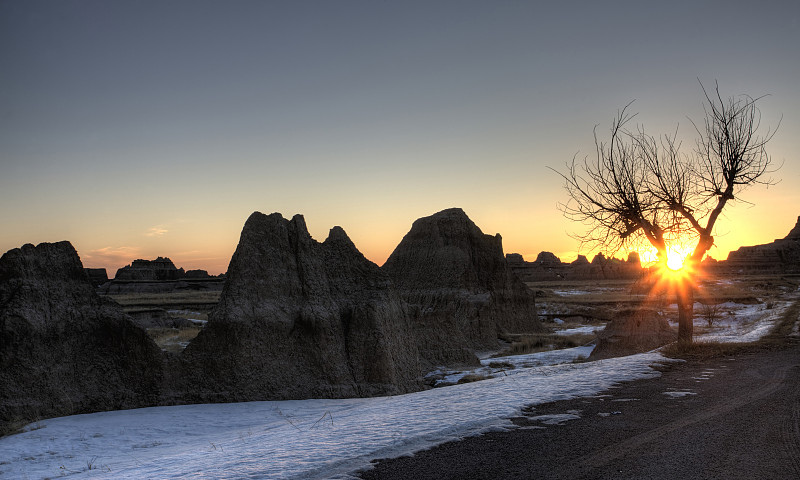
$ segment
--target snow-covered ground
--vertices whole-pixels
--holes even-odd
[[[571,363],[579,359],[587,359],[595,345],[585,346],[527,354],[481,359],[481,367],[469,370],[436,370],[429,373],[427,377],[438,377],[436,384],[454,384],[467,375],[476,375],[488,378],[492,378],[519,374],[530,368]]]
[[[371,459],[403,455],[449,440],[495,429],[512,428],[509,417],[519,415],[522,406],[596,394],[619,382],[660,375],[650,365],[666,361],[658,352],[593,362],[522,368],[513,375],[399,396],[360,399],[276,401],[160,407],[72,416],[40,421],[30,431],[0,439],[0,478],[19,479],[68,478],[215,478],[220,479],[267,478],[345,478],[348,473],[368,466]]]
[[[587,295],[591,293],[591,292],[584,290],[577,290],[571,289],[569,290],[553,290],[553,293],[560,296],[568,296],[583,295]]]
[[[0,439],[0,479],[76,478],[177,478],[260,479],[271,478],[347,478],[349,473],[368,467],[371,459],[400,456],[450,440],[490,430],[514,428],[508,418],[519,415],[523,406],[597,394],[618,382],[659,376],[652,364],[669,361],[656,352],[585,363],[572,363],[575,358],[588,356],[592,347],[578,347],[572,349],[482,360],[482,366],[471,372],[495,378],[399,396],[358,399],[278,401],[160,407],[72,416],[46,420],[29,425],[26,432]],[[760,305],[730,305],[732,313],[717,321],[712,332],[697,336],[701,339],[751,341],[766,333],[789,303],[781,303],[769,310]],[[675,396],[684,392],[664,393]]]
[[[569,328],[560,330],[553,332],[557,335],[565,336],[577,334],[592,334],[603,329],[607,324],[603,323],[599,325],[588,325],[579,327]]]
[[[694,339],[698,342],[752,342],[758,340],[770,331],[792,303],[790,300],[797,299],[800,295],[796,292],[788,296],[788,300],[774,302],[771,309],[764,304],[744,305],[729,303],[720,304],[722,314],[713,323],[711,327],[707,327],[707,322],[697,316],[702,314],[702,308],[701,304],[695,304],[695,326],[709,330],[703,333],[695,334]]]

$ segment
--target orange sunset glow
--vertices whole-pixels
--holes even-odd
[[[331,5],[309,12],[291,6],[226,9],[221,4],[191,9],[192,22],[178,6],[162,7],[157,15],[133,4],[96,2],[90,7],[63,1],[28,10],[23,1],[0,11],[2,79],[3,111],[0,121],[0,251],[31,243],[71,240],[86,267],[105,267],[110,273],[138,258],[170,257],[180,268],[225,272],[245,219],[254,211],[303,214],[314,238],[323,242],[332,226],[341,225],[368,259],[382,265],[416,219],[450,207],[461,207],[486,234],[502,234],[504,251],[534,260],[540,251],[554,252],[564,261],[595,254],[570,236],[584,229],[564,218],[556,205],[565,199],[561,179],[548,168],[594,151],[591,132],[621,106],[636,98],[637,120],[655,132],[674,132],[689,142],[695,132],[687,120],[703,117],[696,79],[717,80],[733,93],[770,94],[760,104],[763,125],[781,125],[768,147],[782,181],[768,189],[751,189],[718,220],[711,256],[721,260],[740,246],[771,242],[792,227],[800,204],[800,174],[792,132],[800,131],[800,75],[791,37],[775,44],[752,29],[736,39],[743,47],[715,48],[716,34],[694,42],[663,31],[672,41],[614,42],[617,58],[638,58],[638,62],[586,76],[586,68],[608,53],[595,51],[596,40],[618,30],[589,26],[566,38],[556,25],[571,24],[572,12],[515,4],[502,8],[502,28],[490,31],[458,18],[484,18],[478,14],[434,7],[376,5],[344,15]],[[773,52],[754,57],[755,69],[740,69],[742,51]],[[308,16],[327,20],[298,36],[291,26],[314,20]],[[658,60],[683,51],[681,66]],[[625,259],[628,252],[603,252]],[[263,45],[287,45],[266,52]],[[632,23],[615,15],[608,21]],[[607,14],[600,8],[591,18]]]

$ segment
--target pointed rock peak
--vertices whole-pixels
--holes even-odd
[[[329,244],[343,244],[349,246],[356,250],[356,248],[352,241],[342,227],[338,226],[334,226],[334,227],[330,229],[329,234],[327,238],[324,243]]]
[[[581,255],[579,254],[576,259],[570,264],[575,265],[587,265],[590,263],[585,255]]]
[[[346,258],[351,262],[356,262],[353,264],[361,265],[364,263],[369,263],[377,269],[380,268],[365,257],[351,240],[342,227],[336,226],[331,229],[327,238],[322,245],[331,251],[336,251],[342,258]]]
[[[308,231],[306,223],[303,214],[297,214],[292,217],[291,222],[295,225],[299,232],[302,232],[308,235]]]
[[[786,238],[787,239],[791,239],[800,240],[800,216],[799,216],[796,224],[792,230],[789,233]]]

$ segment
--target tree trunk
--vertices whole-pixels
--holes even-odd
[[[681,343],[692,343],[693,339],[693,288],[688,278],[682,278],[677,284],[677,301],[679,317],[678,341]]]

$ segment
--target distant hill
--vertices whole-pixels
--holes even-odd
[[[720,262],[720,267],[743,273],[800,273],[800,216],[797,222],[787,236],[767,244],[741,247],[737,250],[730,252],[726,262]]]

